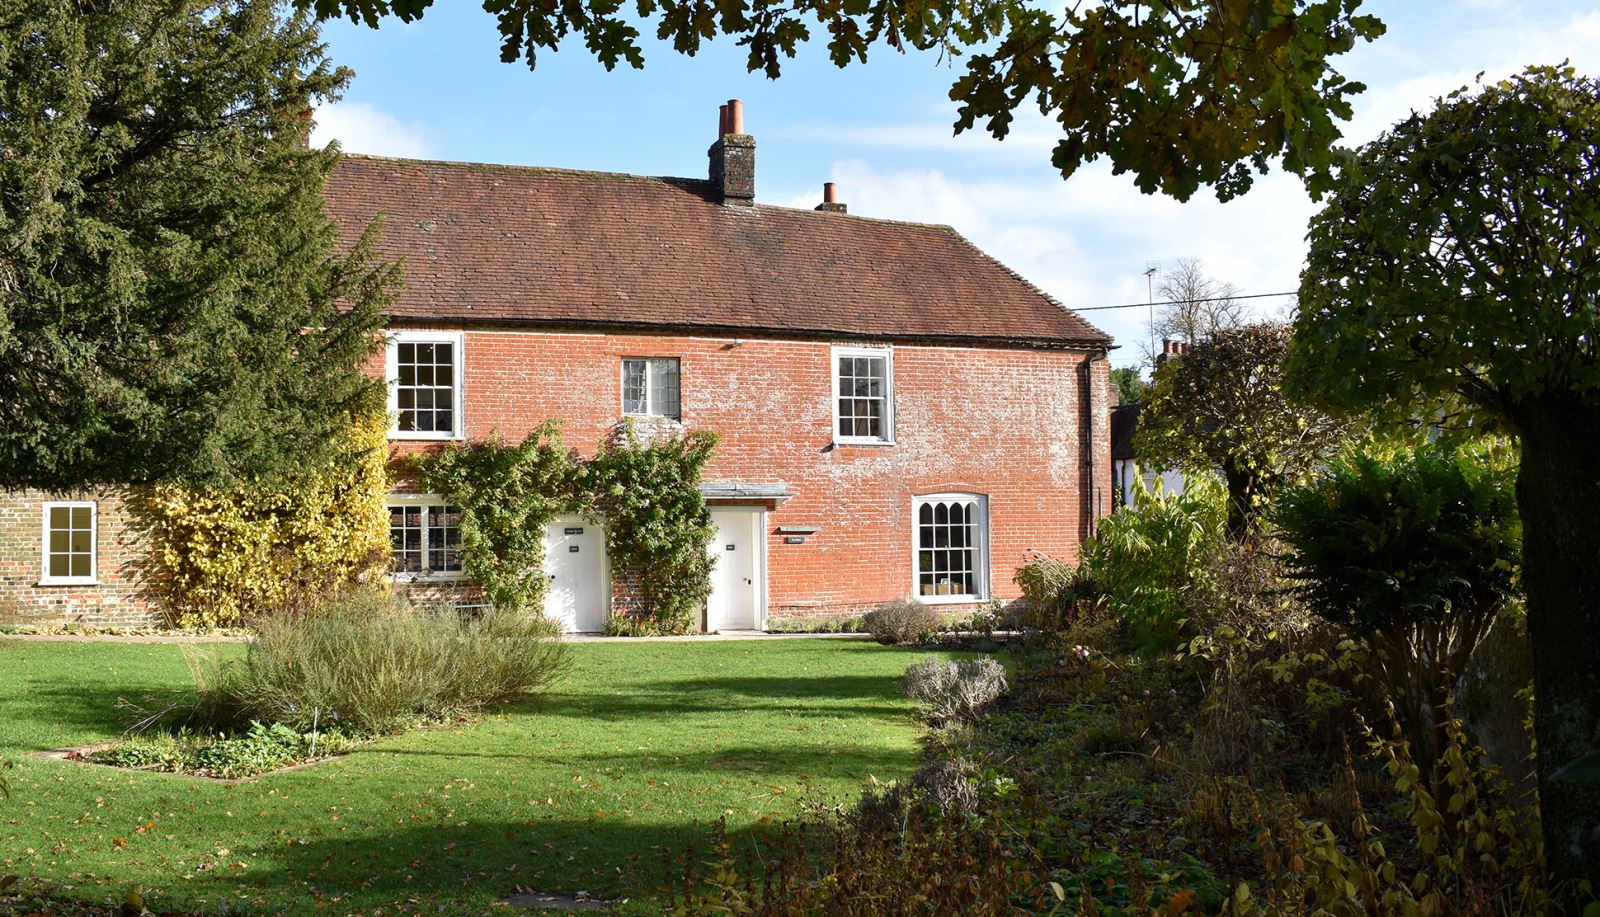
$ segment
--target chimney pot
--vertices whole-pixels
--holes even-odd
[[[749,206],[754,204],[755,166],[755,139],[744,134],[741,100],[734,99],[721,106],[718,137],[708,150],[709,176],[717,200],[726,205]]]
[[[825,182],[823,186],[823,202],[814,209],[820,211],[842,213],[847,213],[847,206],[837,201],[837,191],[835,182]]]
[[[729,123],[728,108],[727,104],[722,104],[719,108],[719,123],[717,135],[718,139],[729,132],[728,127]]]

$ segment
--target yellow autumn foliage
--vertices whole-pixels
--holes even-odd
[[[224,491],[194,490],[171,484],[158,485],[150,498],[154,576],[163,591],[169,622],[182,627],[226,627],[248,622],[252,618],[379,572],[389,560],[386,418],[381,414],[352,427],[346,456],[321,468],[306,469],[285,484],[245,486]]]

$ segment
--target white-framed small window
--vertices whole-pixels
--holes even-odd
[[[675,357],[652,357],[648,358],[623,358],[622,363],[622,397],[624,415],[655,416],[677,419],[681,417],[681,380],[680,359]]]
[[[462,389],[463,336],[460,332],[400,331],[392,335],[387,346],[386,368],[389,392],[389,412],[394,419],[390,434],[393,439],[457,439],[463,436]]]
[[[400,580],[451,579],[463,576],[460,536],[461,511],[436,495],[390,496],[388,502],[394,578]]]
[[[892,444],[894,439],[893,412],[893,380],[892,351],[887,348],[867,348],[833,347],[832,352],[834,442],[868,444]]]
[[[43,528],[41,585],[93,585],[97,583],[97,505],[91,501],[54,501],[43,504]]]
[[[987,499],[983,495],[966,493],[940,493],[914,497],[913,505],[913,594],[922,601],[930,603],[969,602],[986,600],[988,593],[988,530]]]

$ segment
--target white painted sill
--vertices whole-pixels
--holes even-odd
[[[858,438],[835,438],[833,442],[833,446],[846,446],[891,447],[896,444],[894,440],[889,440]]]
[[[440,573],[390,573],[390,582],[407,583],[447,583],[463,581],[467,579],[465,572],[444,572]]]
[[[97,577],[41,577],[35,585],[42,587],[61,586],[96,586],[100,585]]]
[[[455,433],[404,432],[391,429],[388,434],[389,441],[459,441],[464,439],[463,435]]]
[[[987,601],[986,597],[971,595],[919,595],[912,596],[923,604],[932,605],[965,604],[981,603]]]

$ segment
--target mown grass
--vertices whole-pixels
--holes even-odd
[[[186,690],[187,672],[178,647],[166,645],[0,641],[0,759],[13,758],[12,797],[0,805],[0,871],[39,877],[85,900],[120,901],[128,886],[143,886],[151,909],[268,912],[480,912],[518,887],[640,898],[666,882],[676,856],[722,815],[735,833],[794,814],[803,801],[853,800],[868,779],[901,776],[915,767],[918,723],[897,691],[899,675],[922,654],[852,641],[809,640],[576,645],[571,672],[546,698],[492,715],[474,725],[396,735],[338,760],[237,785],[33,758],[34,750],[112,740],[127,720],[118,698],[155,702]]]

